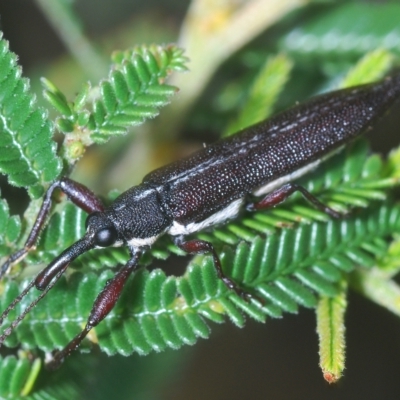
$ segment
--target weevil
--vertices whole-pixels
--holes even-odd
[[[212,255],[217,274],[228,288],[247,299],[252,297],[229,277],[224,274],[218,255],[211,243],[203,240],[187,237],[199,231],[223,223],[238,216],[241,209],[252,211],[273,207],[287,199],[293,193],[298,191],[316,207],[337,219],[340,214],[322,203],[304,188],[292,181],[316,167],[327,157],[369,129],[400,97],[400,72],[379,82],[336,91],[316,97],[302,104],[297,105],[267,120],[242,130],[237,134],[208,146],[183,159],[158,169],[145,176],[141,184],[126,191],[107,207],[86,187],[66,177],[57,180],[48,188],[36,220],[23,248],[10,256],[0,269],[0,277],[6,273],[10,266],[23,258],[34,246],[46,222],[52,203],[52,194],[57,189],[63,191],[73,203],[88,213],[85,236],[66,249],[35,277],[25,289],[6,309],[0,317],[0,323],[34,286],[42,292],[11,324],[0,337],[1,344],[25,316],[52,287],[73,260],[90,249],[114,246],[128,246],[130,253],[130,259],[105,286],[96,298],[84,329],[55,355],[51,363],[55,367],[78,346],[92,328],[99,324],[109,313],[115,305],[128,278],[138,267],[140,257],[144,250],[152,245],[161,235],[168,234],[179,248],[190,254],[208,253]],[[256,196],[257,200],[250,200],[250,196]]]

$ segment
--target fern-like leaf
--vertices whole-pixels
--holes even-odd
[[[344,338],[345,334],[344,315],[347,305],[347,282],[343,281],[338,295],[330,298],[326,297],[321,297],[318,304],[317,311],[317,330],[319,338],[320,368],[321,367],[325,380],[330,383],[334,383],[339,380],[344,370],[345,358],[345,342]]]
[[[105,143],[112,136],[124,134],[129,127],[141,124],[146,120],[154,117],[159,114],[159,109],[169,103],[171,97],[178,89],[165,83],[165,79],[174,71],[185,71],[187,60],[182,50],[173,45],[163,46],[147,46],[137,47],[129,51],[113,53],[113,63],[108,79],[102,81],[98,87],[91,88],[89,84],[84,87],[73,103],[68,103],[64,95],[53,85],[44,79],[45,91],[45,97],[62,115],[57,122],[57,126],[66,136],[64,143],[64,153],[68,161],[72,163],[81,156],[84,148],[92,143]],[[87,109],[87,104],[90,93],[94,97],[92,109]]]
[[[8,254],[9,250],[12,245],[18,238],[20,234],[21,226],[21,222],[19,216],[9,216],[9,210],[8,205],[5,200],[0,199],[0,233],[1,231],[0,240],[0,257]]]
[[[27,395],[32,388],[32,385],[40,369],[41,362],[39,358],[32,362],[29,359],[25,353],[19,358],[12,356],[0,357],[0,398],[19,398]]]
[[[31,196],[38,197],[42,192],[40,185],[55,179],[61,170],[60,160],[55,156],[56,144],[52,141],[53,127],[47,117],[47,112],[35,106],[35,98],[29,91],[29,83],[27,79],[21,77],[21,69],[17,64],[15,54],[9,51],[8,42],[3,39],[1,33],[0,38],[0,149],[0,172],[8,175],[9,182],[16,186],[30,187]]]

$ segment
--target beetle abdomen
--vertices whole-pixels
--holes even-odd
[[[400,73],[377,83],[355,87],[325,94],[281,113],[270,119],[250,127],[229,138],[218,142],[195,153],[190,157],[157,170],[146,176],[145,182],[166,185],[168,194],[167,204],[174,219],[183,225],[204,220],[246,194],[286,176],[290,177],[298,171],[307,171],[307,166],[316,164],[319,160],[361,134],[400,97]]]

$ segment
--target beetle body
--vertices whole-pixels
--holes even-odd
[[[377,83],[365,85],[326,94],[294,107],[269,119],[198,151],[189,157],[153,171],[145,177],[142,184],[123,193],[105,212],[105,217],[117,224],[116,230],[123,233],[122,241],[133,246],[151,245],[161,234],[187,235],[237,216],[248,194],[263,195],[299,177],[317,166],[323,159],[346,143],[365,132],[392,104],[394,100],[400,97],[400,74]]]
[[[114,306],[128,277],[137,269],[139,258],[144,248],[149,247],[163,234],[169,234],[180,248],[191,254],[208,253],[212,255],[218,276],[228,287],[247,299],[251,297],[228,277],[224,275],[219,258],[211,243],[198,239],[187,239],[186,236],[236,217],[245,204],[248,211],[274,206],[283,201],[295,191],[299,191],[318,208],[336,218],[340,214],[321,203],[303,188],[291,182],[314,168],[327,157],[363,133],[400,98],[400,74],[396,74],[380,82],[328,93],[296,106],[268,120],[247,128],[235,135],[197,151],[189,157],[156,170],[146,176],[141,184],[126,191],[107,207],[86,187],[67,178],[62,178],[51,185],[46,193],[39,214],[23,249],[11,255],[0,269],[0,277],[5,273],[11,264],[20,260],[35,245],[50,209],[52,193],[57,188],[65,192],[71,201],[89,213],[86,233],[84,237],[65,250],[48,265],[7,308],[0,317],[1,323],[6,317],[34,286],[43,291],[12,323],[0,337],[1,344],[25,316],[51,288],[75,258],[92,248],[125,245],[129,247],[131,258],[107,284],[97,297],[85,327],[53,360],[53,366],[57,365],[76,348],[91,329],[103,320]],[[266,196],[254,203],[248,201],[248,195]]]

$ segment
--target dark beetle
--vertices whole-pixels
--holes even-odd
[[[185,236],[236,217],[243,207],[253,210],[271,207],[283,201],[295,191],[299,191],[318,208],[336,218],[340,214],[321,203],[302,187],[291,182],[317,166],[325,158],[344,145],[366,131],[400,96],[400,74],[396,74],[380,82],[328,93],[296,106],[267,120],[243,130],[237,134],[198,151],[189,157],[156,170],[146,176],[141,185],[132,188],[122,194],[109,206],[105,208],[99,199],[87,188],[67,178],[63,178],[53,183],[47,191],[38,217],[23,249],[10,256],[0,271],[0,276],[4,275],[11,264],[21,259],[35,244],[50,209],[52,192],[58,187],[77,205],[89,213],[86,235],[55,258],[4,312],[1,318],[1,322],[33,286],[43,291],[11,325],[0,337],[1,343],[24,317],[51,288],[73,259],[92,248],[125,245],[130,248],[131,258],[107,284],[96,299],[86,326],[53,360],[53,365],[57,365],[77,347],[90,330],[106,317],[115,304],[128,277],[138,266],[138,261],[143,249],[151,245],[163,234],[168,233],[180,248],[191,254],[212,253],[218,275],[228,287],[241,296],[251,297],[223,273],[219,259],[211,243],[197,239],[187,240]],[[249,195],[266,196],[253,204],[247,200]]]

